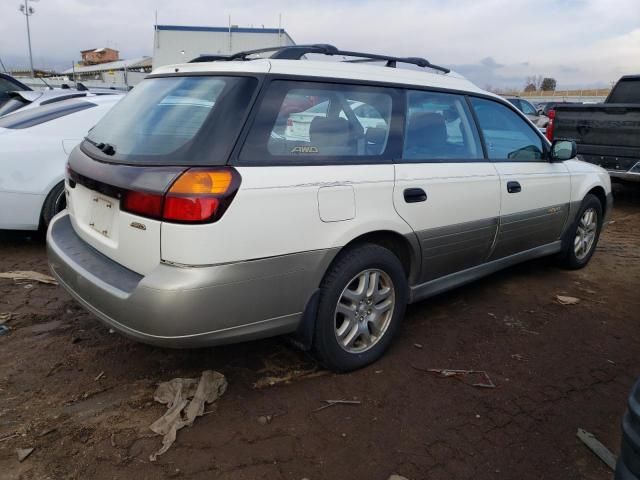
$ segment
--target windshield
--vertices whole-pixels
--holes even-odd
[[[0,117],[7,114],[15,111],[23,107],[29,103],[29,102],[18,96],[18,97],[11,98],[4,103],[0,107]]]
[[[135,164],[169,164],[220,163],[223,155],[234,142],[229,133],[238,129],[257,83],[256,78],[242,77],[190,76],[176,77],[148,78],[134,89],[106,115],[89,133],[84,144],[89,154],[98,155],[102,160]]]

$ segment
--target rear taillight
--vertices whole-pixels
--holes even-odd
[[[163,196],[160,194],[132,191],[127,191],[123,196],[121,208],[126,211],[147,217],[158,219],[162,219],[162,210]]]
[[[546,128],[546,136],[549,141],[553,141],[554,134],[554,130],[555,116],[556,113],[554,109],[553,109],[549,111],[547,115],[549,119],[549,121]]]
[[[241,180],[240,176],[235,169],[228,167],[214,168],[193,168],[185,171],[176,179],[164,195],[152,193],[132,191],[127,191],[123,193],[121,206],[123,210],[139,215],[176,223],[210,223],[220,219],[232,201],[239,187]]]

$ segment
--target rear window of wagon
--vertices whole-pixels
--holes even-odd
[[[118,163],[155,165],[204,164],[224,164],[238,133],[258,82],[254,77],[202,76],[172,76],[151,78],[144,81],[135,88],[104,117],[89,133],[82,147],[86,153],[103,161]]]

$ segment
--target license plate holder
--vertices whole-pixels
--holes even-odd
[[[103,236],[109,238],[111,237],[115,207],[115,203],[102,197],[96,196],[93,199],[93,205],[91,211],[91,219],[89,223],[89,226]]]

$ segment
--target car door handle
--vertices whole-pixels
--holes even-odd
[[[508,193],[517,193],[521,192],[522,188],[519,182],[515,181],[509,181],[507,184],[507,189]]]
[[[406,203],[412,203],[423,202],[427,200],[427,194],[423,189],[419,188],[409,188],[404,190],[404,198]]]

